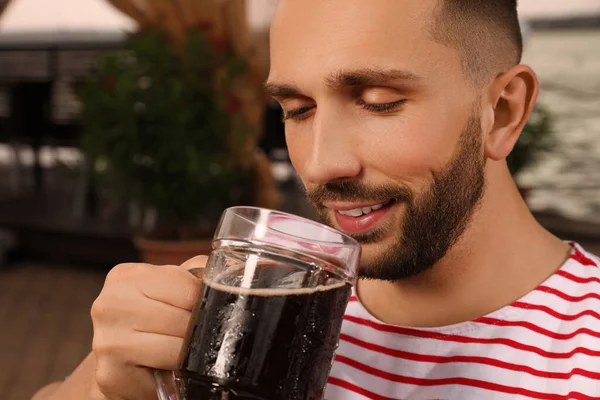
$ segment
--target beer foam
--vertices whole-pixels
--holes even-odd
[[[204,277],[204,284],[214,289],[225,292],[238,295],[248,295],[268,297],[273,296],[307,295],[337,289],[347,285],[347,283],[342,281],[337,282],[331,285],[321,285],[311,288],[252,288],[234,287],[222,284],[217,282],[222,276],[227,274],[227,271],[217,276],[214,280],[210,280]]]

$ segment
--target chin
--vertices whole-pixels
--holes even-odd
[[[381,238],[376,241],[364,242],[360,242],[362,250],[360,264],[361,268],[370,269],[374,268],[383,257],[383,255],[388,254],[393,251],[393,247],[394,243],[397,243],[397,238],[392,237]]]

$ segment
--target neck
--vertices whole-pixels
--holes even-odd
[[[475,213],[469,226],[461,238],[450,250],[447,255],[430,270],[414,278],[394,283],[370,280],[360,280],[358,286],[358,293],[362,303],[375,317],[387,323],[404,326],[423,327],[444,326],[475,319],[510,304],[534,289],[557,270],[563,264],[570,252],[570,246],[552,235],[539,225],[527,207],[506,168],[495,164],[488,172],[494,185],[489,185],[480,206]]]

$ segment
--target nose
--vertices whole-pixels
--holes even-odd
[[[304,180],[313,184],[325,184],[357,177],[361,171],[361,164],[357,154],[358,149],[353,145],[353,131],[345,119],[333,112],[327,112],[322,109],[315,114],[312,126],[312,138],[309,155],[303,167]]]

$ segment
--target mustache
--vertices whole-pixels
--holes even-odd
[[[400,202],[412,202],[413,194],[408,188],[396,186],[368,186],[356,181],[343,181],[345,182],[329,183],[313,187],[306,191],[309,202],[314,206],[318,207],[322,207],[323,203],[340,201],[355,202],[386,201],[390,199],[394,199]]]

